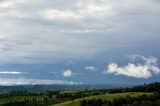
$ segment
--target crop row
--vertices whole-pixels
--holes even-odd
[[[3,104],[13,102],[27,101],[42,101],[46,98],[49,98],[46,96],[9,96],[5,97],[0,97],[0,104]]]

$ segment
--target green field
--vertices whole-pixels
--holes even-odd
[[[126,97],[127,96],[136,97],[146,94],[147,95],[151,95],[154,93],[149,93],[137,92],[134,92],[130,93],[123,93],[109,94],[106,93],[106,94],[94,96],[88,97],[83,98],[74,100],[75,101],[70,101],[58,104],[54,105],[51,106],[80,106],[80,101],[86,99],[84,100],[95,99],[99,99],[100,98],[104,100],[113,100],[115,98]]]
[[[29,101],[33,101],[34,100],[38,102],[44,101],[44,98],[47,98],[47,96],[7,96],[3,97],[0,97],[0,105],[7,104],[5,103],[18,102]]]

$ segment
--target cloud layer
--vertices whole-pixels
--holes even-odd
[[[118,66],[118,64],[116,63],[112,63],[108,65],[108,70],[106,72],[107,74],[122,75],[130,77],[139,78],[147,79],[148,78],[154,75],[155,74],[160,74],[160,69],[157,65],[157,59],[154,57],[148,57],[148,58],[143,56],[137,55],[131,55],[133,56],[129,56],[132,61],[132,63],[129,63],[125,66]],[[142,63],[137,63],[136,59],[144,61],[143,65]]]
[[[155,0],[136,0],[132,1],[128,0],[121,0],[121,4],[119,1],[115,0],[68,0],[66,6],[66,0],[55,1],[51,0],[9,0],[0,0],[0,24],[1,22],[0,31],[0,64],[7,63],[20,63],[24,64],[29,63],[52,63],[66,60],[70,59],[85,60],[93,57],[102,52],[106,50],[121,48],[128,46],[133,46],[137,41],[141,42],[149,40],[158,41],[160,20],[159,22],[160,14],[160,8],[159,3],[155,2]]]
[[[160,2],[157,0],[66,0],[0,0],[0,70],[1,70],[0,74],[2,78],[16,78],[18,76],[35,79],[33,78],[43,79],[48,78],[52,79],[55,78],[63,80],[67,79],[71,79],[74,81],[83,80],[81,81],[91,82],[96,81],[102,82],[107,80],[111,80],[110,76],[104,80],[102,75],[97,73],[103,68],[107,62],[117,57],[119,58],[127,54],[131,54],[152,55],[157,57],[157,60],[160,56],[159,54],[160,47],[156,45],[160,45],[160,20]],[[155,74],[159,74],[159,68],[156,61],[156,58],[152,57],[134,56],[128,58],[132,61],[123,66],[122,66],[115,62],[108,65],[108,74],[121,75],[137,78],[149,78]],[[15,83],[20,80],[6,79],[7,82],[11,82]],[[15,71],[14,70],[19,70],[27,72],[27,74]],[[29,83],[35,82],[38,83],[38,80],[29,80]],[[22,80],[28,83],[28,79]],[[90,64],[97,66],[86,66]],[[99,71],[95,72],[96,67]],[[5,83],[5,79],[1,79]],[[6,71],[8,70],[12,70],[14,71]],[[94,76],[100,76],[95,78]],[[67,69],[69,70],[62,70]]]

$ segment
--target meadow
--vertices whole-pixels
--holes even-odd
[[[122,93],[110,94],[107,93],[102,95],[99,95],[88,97],[83,98],[74,100],[75,101],[70,101],[58,104],[54,105],[51,106],[81,106],[80,103],[80,101],[85,100],[94,100],[92,99],[96,100],[100,99],[104,100],[108,100],[112,101],[113,99],[120,98],[124,98],[129,96],[130,97],[138,97],[144,95],[153,95],[153,93],[138,92],[130,92],[126,93]]]

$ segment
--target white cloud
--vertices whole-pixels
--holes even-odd
[[[64,20],[69,19],[77,19],[82,17],[80,16],[79,15],[72,12],[68,10],[63,10],[62,12],[62,10],[48,9],[46,10],[45,10],[41,13],[43,14],[40,13],[42,16],[43,17],[47,19],[54,20],[52,19],[56,19],[60,20],[58,19],[62,20],[60,19],[66,19]]]
[[[23,0],[1,0],[0,3],[0,8],[13,8],[16,4],[23,3],[25,1]]]
[[[67,69],[68,70],[63,71],[62,75],[65,77],[69,77],[73,76],[73,72],[71,70]]]
[[[87,4],[82,4],[85,6],[77,6],[78,9],[75,10],[69,9],[66,10],[53,8],[44,10],[39,12],[39,15],[47,19],[52,20],[67,20],[78,19],[93,18],[101,18],[97,16],[107,16],[114,15],[113,11],[111,11],[111,6],[107,5],[101,5],[93,3],[88,3],[90,4],[85,5]],[[104,13],[108,12],[107,13],[107,14]]]
[[[15,75],[24,74],[24,72],[12,71],[0,71],[0,74],[10,74]]]
[[[118,64],[116,63],[112,63],[108,65],[108,70],[104,73],[118,75],[122,75],[130,77],[139,78],[143,78],[145,79],[150,77],[154,75],[155,74],[160,74],[160,69],[157,65],[157,59],[154,57],[148,57],[148,58],[143,56],[137,55],[131,55],[130,58],[132,59],[133,63],[128,63],[127,65],[122,67],[118,66]],[[135,63],[137,58],[138,59],[139,59],[144,61],[143,65],[142,63]]]
[[[85,69],[89,71],[94,71],[92,72],[97,71],[97,68],[93,66],[86,66]]]
[[[39,84],[42,85],[40,84],[47,85],[58,84],[62,84],[65,85],[63,84],[71,85],[75,85],[80,84],[82,83],[77,83],[72,81],[68,81],[56,80],[52,80],[38,79],[26,79],[22,78],[16,79],[0,78],[0,85],[6,86],[15,85],[35,85]]]

